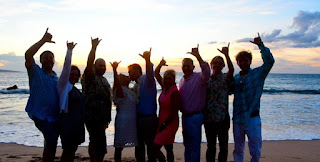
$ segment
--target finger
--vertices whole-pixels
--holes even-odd
[[[197,48],[199,48],[199,44],[197,44]]]
[[[249,41],[254,44],[256,44],[252,41]]]
[[[98,38],[98,42],[99,44],[102,39],[99,40]]]
[[[149,52],[151,53],[152,48],[151,46]]]
[[[140,54],[139,55],[144,58],[144,56]]]
[[[77,44],[76,42],[74,45],[74,48]]]
[[[230,41],[228,44],[228,48],[229,50]]]
[[[222,51],[221,50],[217,48],[218,51],[222,53]]]
[[[113,64],[110,62],[109,62],[112,67],[113,67]]]
[[[48,33],[48,29],[49,29],[47,26],[46,33]]]
[[[91,40],[94,40],[92,38],[91,36]]]
[[[192,52],[187,52],[187,54],[192,54]]]
[[[49,43],[55,43],[55,41],[49,41]]]
[[[67,43],[68,46],[68,39],[66,43]]]
[[[260,37],[259,32],[258,33],[258,37]]]
[[[118,62],[118,64],[122,63],[120,62],[122,61]]]

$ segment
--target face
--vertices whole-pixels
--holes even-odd
[[[237,63],[241,70],[244,71],[248,71],[250,69],[251,61],[246,57],[240,57],[239,59],[238,57]]]
[[[101,76],[105,73],[106,69],[106,65],[104,60],[102,59],[97,59],[94,66],[96,75]]]
[[[131,81],[130,77],[125,75],[120,75],[122,82],[121,81],[121,86],[128,86]]]
[[[216,58],[211,65],[211,67],[212,71],[216,73],[220,73],[222,70],[224,66],[224,62],[223,59],[219,58]]]
[[[128,71],[130,78],[132,81],[136,81],[141,75],[140,71],[137,69],[133,68],[129,68]]]
[[[189,75],[193,74],[193,71],[195,67],[191,61],[183,61],[182,66],[182,70],[184,74],[185,75]]]
[[[74,84],[78,82],[80,75],[78,71],[74,69],[72,71],[71,69],[69,80],[70,83],[74,85]]]
[[[52,70],[53,67],[55,62],[54,55],[51,53],[47,52],[43,54],[40,60],[41,63],[43,68],[46,70]]]
[[[173,76],[169,74],[170,75],[165,75],[163,79],[163,83],[166,88],[170,88],[171,86],[175,84],[175,80],[174,76]]]

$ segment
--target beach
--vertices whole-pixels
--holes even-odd
[[[318,162],[320,158],[320,140],[310,140],[306,141],[300,140],[288,140],[286,141],[263,141],[262,147],[261,162],[279,162],[277,161],[286,162]],[[13,161],[17,162],[36,161],[41,161],[43,147],[35,147],[27,146],[16,144],[0,143],[0,161],[2,162]],[[175,143],[174,145],[175,161],[179,162],[184,160],[184,148],[183,144],[179,143]],[[76,157],[75,161],[90,161],[87,151],[87,147],[79,147],[76,153]],[[134,154],[134,147],[129,148],[125,148],[123,151],[122,158],[123,161],[135,161]],[[108,145],[108,152],[104,159],[106,161],[114,161],[114,147]],[[201,161],[205,161],[206,143],[202,143],[201,150]],[[233,144],[229,144],[228,161],[234,161],[233,158],[232,153],[234,146]],[[248,149],[247,143],[246,142],[245,153],[245,161],[250,161],[250,155]],[[61,147],[58,147],[55,161],[59,161],[61,156],[62,151]],[[161,150],[165,153],[164,149]]]

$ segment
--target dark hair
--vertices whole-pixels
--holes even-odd
[[[183,63],[185,61],[190,61],[192,64],[193,66],[193,60],[190,58],[184,58],[182,62]]]
[[[142,69],[140,65],[135,63],[136,64],[132,64],[128,66],[128,69],[135,69],[138,70],[142,75]]]
[[[215,56],[211,61],[210,63],[211,67],[215,60],[216,60],[220,58],[223,60],[223,67],[225,67],[225,64],[223,58],[220,56]]]
[[[77,66],[73,65],[71,66],[71,70],[77,70],[78,74],[78,77],[82,76],[81,75],[81,74],[80,70]]]
[[[41,59],[45,53],[49,53],[52,54],[53,58],[54,56],[54,54],[50,51],[49,50],[42,52],[40,55],[40,61]]]
[[[246,50],[242,51],[240,51],[235,57],[237,62],[239,58],[248,58],[250,61],[251,63],[252,59],[252,53],[249,51],[244,51]]]

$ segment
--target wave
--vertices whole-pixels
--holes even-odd
[[[290,93],[299,94],[320,94],[320,89],[318,90],[285,90],[287,89],[281,90],[269,89],[265,89],[264,88],[263,93],[274,94]]]
[[[22,89],[10,90],[2,89],[1,91],[0,89],[0,94],[29,94],[30,93],[29,89]]]

